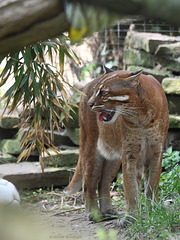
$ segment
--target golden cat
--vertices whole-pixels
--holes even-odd
[[[143,75],[141,70],[135,73],[124,71],[113,71],[105,67],[105,73],[85,86],[84,93],[87,95],[81,97],[79,116],[80,128],[80,153],[77,167],[74,175],[70,183],[64,191],[67,195],[77,192],[82,186],[84,193],[87,212],[90,220],[93,219],[93,212],[95,208],[102,217],[117,214],[113,209],[110,197],[110,186],[122,163],[123,181],[127,212],[135,215],[138,207],[138,199],[141,187],[141,181],[144,176],[144,186],[146,197],[151,200],[153,192],[158,200],[158,187],[160,178],[161,170],[162,155],[164,147],[164,142],[167,134],[169,123],[167,100],[160,84],[153,76],[147,75]],[[133,221],[133,219],[126,216],[118,222],[121,227],[126,225],[128,221]],[[96,192],[98,188],[99,207],[98,208]]]

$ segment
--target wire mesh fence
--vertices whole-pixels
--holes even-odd
[[[170,36],[176,36],[180,35],[180,28],[175,27],[170,25],[163,22],[156,22],[152,20],[146,20],[132,21],[134,20],[123,23],[119,22],[110,28],[103,29],[105,30],[101,32],[100,32],[94,36],[96,42],[99,48],[99,52],[97,48],[94,52],[97,54],[95,54],[94,59],[96,59],[97,63],[107,62],[111,61],[118,62],[120,66],[121,64],[122,66],[122,59],[124,44],[125,39],[126,35],[130,28],[132,28],[136,31],[141,32],[158,33],[163,34]],[[103,57],[104,53],[106,53],[106,57]],[[97,56],[98,54],[99,53],[99,56]]]
[[[163,22],[157,22],[153,20],[148,20],[140,19],[132,20],[134,19],[122,22],[120,21],[116,24],[109,28],[104,29],[104,31],[96,33],[90,38],[87,39],[81,44],[74,46],[75,51],[81,60],[81,66],[76,66],[72,63],[67,64],[67,71],[68,79],[74,79],[73,81],[79,80],[80,81],[85,79],[94,77],[94,76],[99,74],[102,70],[102,65],[106,64],[108,67],[116,69],[123,69],[123,62],[124,46],[125,40],[127,33],[130,29],[134,29],[135,31],[142,32],[157,33],[164,34],[170,36],[176,36],[180,35],[180,28],[175,27]],[[85,77],[82,77],[82,70],[86,72]],[[94,65],[96,66],[94,69]]]

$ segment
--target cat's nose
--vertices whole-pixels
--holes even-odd
[[[88,105],[90,109],[92,109],[94,105],[94,103],[92,102],[88,102]]]

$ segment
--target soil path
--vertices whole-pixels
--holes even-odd
[[[39,224],[46,227],[48,234],[48,239],[57,240],[65,239],[72,240],[78,239],[79,240],[101,240],[97,235],[99,229],[103,229],[108,234],[111,229],[116,229],[116,220],[106,221],[107,222],[94,223],[87,220],[84,208],[84,204],[82,194],[77,195],[70,198],[64,197],[63,193],[58,193],[57,195],[55,194],[47,196],[48,195],[42,195],[40,198],[34,197],[35,199],[33,203],[30,203],[27,199],[22,201],[22,208],[29,214],[35,216],[36,220],[35,221]],[[80,210],[76,210],[76,208],[81,208]],[[76,206],[73,206],[75,202],[76,202]]]

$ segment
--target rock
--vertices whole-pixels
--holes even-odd
[[[75,107],[71,108],[73,109],[73,111],[71,110],[70,109],[69,114],[72,118],[73,119],[69,118],[67,122],[65,118],[63,122],[65,126],[65,127],[70,128],[78,128],[79,126],[79,108]]]
[[[17,134],[18,130],[17,128],[8,129],[2,128],[0,126],[0,142],[4,139],[11,139],[15,138],[16,134]]]
[[[11,154],[20,154],[22,152],[20,144],[23,134],[24,133],[20,132],[17,134],[17,138],[15,140],[9,139],[11,140],[3,140],[0,144],[0,151]]]
[[[65,118],[63,122],[65,126],[65,127],[72,128],[78,128],[79,126],[79,106],[78,108],[80,101],[81,95],[83,88],[86,84],[86,82],[76,82],[78,83],[74,84],[72,89],[71,90],[71,95],[69,99],[70,106],[72,107],[72,110],[69,109],[68,112],[72,119],[70,117],[67,122]]]
[[[168,105],[169,113],[172,114],[176,114],[180,115],[180,96],[178,95],[171,95],[167,94],[166,97],[167,97]]]
[[[78,160],[79,154],[79,149],[77,148],[71,148],[73,149],[62,150],[60,151],[61,155],[59,155],[52,150],[51,149],[47,149],[50,154],[51,155],[49,155],[45,153],[45,166],[61,167],[65,166],[69,166],[76,165]]]
[[[171,77],[173,75],[168,71],[166,70],[168,69],[162,68],[158,68],[158,67],[151,69],[152,68],[147,68],[143,67],[143,72],[143,73],[148,75],[152,75],[161,83],[163,79],[167,77]],[[129,71],[135,72],[141,69],[142,69],[142,66],[128,66],[127,69]]]
[[[180,42],[176,42],[178,43],[164,44],[158,46],[156,51],[155,54],[159,56],[171,56],[175,58],[180,57]]]
[[[180,41],[180,38],[178,37],[173,37],[156,33],[148,33],[132,31],[129,31],[127,34],[125,41],[127,48],[141,49],[145,51],[150,53],[154,53],[156,52],[159,45],[171,43],[175,43],[179,41]]]
[[[23,134],[21,131],[19,134],[18,132],[17,138],[14,140],[3,140],[0,144],[0,151],[11,154],[20,154],[22,152],[20,144]]]
[[[168,102],[169,113],[172,114],[179,114],[180,116],[180,78],[164,78],[162,82],[162,86],[166,94]]]
[[[12,155],[11,155],[7,153],[0,152],[0,164],[6,163],[9,162],[16,162],[17,160],[17,158]]]
[[[180,73],[180,56],[179,58],[165,57],[167,58],[163,57],[165,58],[160,58],[159,57],[158,62],[162,65],[167,69],[176,73],[176,72],[179,73]]]
[[[7,112],[6,110],[1,120],[0,121],[0,127],[8,129],[10,129],[19,124],[19,116],[17,112],[15,110],[12,114],[8,114],[8,110]],[[0,117],[3,111],[1,109],[0,112]]]
[[[150,54],[143,51],[139,51],[135,49],[129,49],[124,51],[123,59],[123,63],[129,65],[134,65],[141,66],[149,68],[154,68],[155,66],[155,58]]]
[[[165,78],[164,80],[163,78],[162,85],[162,86],[166,94],[173,94],[180,95],[180,78]]]
[[[62,145],[69,146],[73,147],[71,146],[75,146],[75,145],[68,136],[67,133],[68,132],[64,129],[63,129],[60,131],[54,130],[54,140],[53,144],[56,146],[60,146]],[[39,154],[37,150],[38,149],[36,149],[32,151],[31,156],[38,156]],[[48,132],[50,136],[51,132],[51,131],[49,130]],[[45,130],[45,133],[47,133],[47,130]],[[24,133],[26,132],[25,130]]]
[[[172,148],[178,151],[180,151],[180,129],[169,129],[165,143],[165,149],[167,149],[172,146],[174,147]]]
[[[170,125],[169,123],[170,128],[180,128],[180,116],[174,115],[169,114],[171,115],[169,115]]]
[[[71,140],[67,134],[67,133],[66,129],[62,129],[62,131],[58,132],[60,131],[54,131],[54,145],[57,146],[65,145],[69,146],[73,146],[75,145],[72,140]],[[49,132],[50,134],[50,131]]]
[[[68,136],[74,144],[79,145],[80,137],[80,129],[78,128],[66,128],[67,134]]]
[[[69,169],[63,168],[45,168],[43,174],[39,162],[34,163],[26,162],[22,162],[17,164],[13,163],[9,164],[4,164],[0,165],[0,177],[9,181],[13,183],[17,188],[18,189],[22,188],[23,189],[32,188],[47,187],[51,187],[52,185],[57,187],[62,186],[66,186],[69,182],[69,181],[72,176],[74,169],[75,168],[67,168]]]

